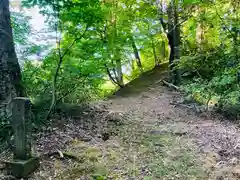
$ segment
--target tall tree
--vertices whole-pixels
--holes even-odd
[[[174,84],[178,84],[180,81],[181,76],[179,71],[175,66],[177,62],[180,58],[180,28],[179,15],[179,11],[180,7],[179,6],[179,2],[175,0],[171,0],[169,3],[167,10],[168,19],[168,23],[165,23],[163,19],[163,4],[167,2],[161,1],[159,1],[160,21],[161,24],[166,34],[167,34],[168,42],[170,49],[169,63],[170,67],[170,79]]]
[[[173,18],[174,26],[172,36],[173,34],[173,43],[172,41],[173,47],[171,51],[173,51],[174,59],[175,62],[173,62],[176,66],[177,61],[179,61],[180,57],[180,45],[181,41],[180,36],[180,32],[179,15],[179,1],[175,2],[175,5],[173,9]],[[173,74],[173,78],[172,80],[174,84],[179,84],[181,79],[180,71],[179,70],[175,68]]]
[[[0,110],[1,114],[5,114],[5,108],[4,104],[7,104],[13,97],[20,96],[24,96],[24,89],[21,83],[21,73],[17,58],[13,41],[13,36],[10,18],[9,4],[9,0],[1,0],[0,3],[0,106],[1,104]]]

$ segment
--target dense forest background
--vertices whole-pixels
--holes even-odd
[[[54,41],[54,47],[47,44],[41,45],[36,42],[32,42],[29,35],[33,32],[29,23],[29,18],[21,12],[11,12],[11,25],[13,29],[14,44],[21,63],[21,78],[13,81],[1,81],[1,91],[12,84],[16,87],[17,94],[9,92],[1,95],[1,110],[0,127],[1,139],[10,134],[9,115],[5,110],[10,96],[23,95],[30,98],[34,105],[34,123],[37,127],[42,123],[47,123],[51,115],[55,110],[57,105],[63,103],[79,104],[103,98],[111,94],[145,72],[168,63],[170,71],[169,82],[182,87],[191,97],[200,101],[205,104],[215,104],[221,110],[232,108],[231,112],[238,113],[239,101],[239,89],[240,73],[239,69],[240,39],[240,2],[235,0],[215,0],[209,1],[199,0],[69,0],[22,0],[22,8],[27,8],[38,6],[45,17],[49,26],[48,31]],[[7,66],[12,70],[5,73],[11,73],[18,71],[19,64],[15,62],[15,66]],[[44,53],[40,59],[28,60],[28,56]],[[3,33],[0,37],[2,43],[0,47],[9,42],[6,37],[2,39]],[[1,28],[6,27],[8,23],[3,24],[0,16]],[[0,56],[0,63],[4,62],[4,56]],[[7,0],[4,0],[0,6],[4,7]],[[15,53],[13,48],[6,49]],[[2,72],[5,66],[0,66]],[[6,76],[2,73],[1,77]]]

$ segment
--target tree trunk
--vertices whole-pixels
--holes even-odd
[[[132,46],[136,60],[137,65],[140,71],[143,72],[143,70],[140,57],[139,54],[136,44],[132,35],[128,38],[130,38],[132,45]]]
[[[178,5],[176,5],[174,9],[174,60],[176,65],[180,59],[180,40],[181,42],[180,35],[180,27],[178,13]],[[179,69],[175,69],[175,73],[174,84],[177,85],[180,83],[181,79],[181,75]]]
[[[117,76],[117,80],[120,87],[123,87],[124,86],[123,79],[122,67],[121,60],[122,59],[118,58],[116,60],[116,64]]]
[[[159,67],[159,60],[156,53],[156,50],[153,38],[151,35],[151,44],[153,52],[155,63],[156,68],[158,65]]]
[[[201,52],[200,53],[202,52],[204,43],[204,21],[201,20],[197,25],[196,30],[196,40],[197,50]],[[197,11],[197,13],[201,14],[199,15],[204,15],[206,13],[204,8],[198,8]]]
[[[117,27],[117,16],[115,12],[113,12],[112,19],[113,32],[112,37],[113,35],[112,40],[112,44],[114,48],[113,49],[114,58],[116,65],[116,71],[117,77],[116,77],[118,84],[122,87],[124,86],[123,79],[122,66],[121,59],[120,50],[117,46],[117,40],[118,36]],[[117,0],[116,2],[114,1],[116,7],[115,8],[117,9],[118,4]]]
[[[23,96],[25,95],[23,85],[22,87],[21,80],[21,73],[17,58],[13,41],[13,37],[10,19],[9,2],[9,0],[1,0],[0,3],[0,115],[4,115],[6,114],[6,110],[4,105],[11,101],[14,97],[19,96]]]
[[[178,22],[178,7],[175,5],[174,7],[174,0],[171,0],[168,10],[168,20],[169,18],[168,27],[168,32],[167,36],[169,41],[170,51],[169,63],[170,65],[170,79],[173,84],[176,85],[180,83],[180,73],[178,69],[175,69],[176,61],[178,61],[180,58],[180,26]]]
[[[117,85],[122,88],[123,88],[123,86],[117,82],[119,81],[115,80],[117,79],[113,77],[110,70],[107,65],[107,64],[104,65],[105,67],[110,80],[112,81],[112,83]]]
[[[172,1],[174,0],[171,0],[170,4],[168,8],[168,34],[167,34],[169,46],[170,48],[170,55],[169,60],[170,70],[169,74],[170,78],[170,81],[173,82],[174,80],[174,71],[173,73],[174,64],[173,66],[174,60],[174,32],[173,34],[174,29],[173,14],[173,6]]]
[[[158,66],[159,64],[159,60],[156,53],[156,50],[154,42],[154,38],[150,31],[150,27],[148,24],[148,30],[150,37],[152,49],[155,62],[155,66]]]
[[[163,62],[165,62],[166,58],[166,47],[165,40],[162,40],[162,49],[163,47],[162,51],[163,57]]]

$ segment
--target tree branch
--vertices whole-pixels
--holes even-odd
[[[62,56],[63,59],[65,56],[70,50],[75,43],[83,38],[88,29],[89,25],[86,25],[86,27],[84,31],[81,35],[82,36],[77,37],[79,38],[74,39],[74,40],[63,53]]]
[[[107,64],[104,64],[105,68],[106,66],[107,73],[111,81],[115,84],[122,88],[123,86],[120,84],[113,78],[109,69],[107,66]]]
[[[70,50],[75,43],[79,40],[83,38],[87,30],[89,25],[86,25],[86,27],[84,31],[81,35],[81,36],[77,38],[70,44],[66,50],[62,53],[61,48],[61,39],[58,39],[57,35],[56,36],[56,41],[58,40],[58,43],[57,41],[59,48],[58,46],[59,61],[56,69],[55,74],[53,78],[52,93],[52,101],[48,112],[47,115],[46,119],[48,120],[49,119],[56,104],[56,98],[57,100],[56,93],[56,89],[57,79],[62,63],[65,56]],[[58,21],[56,25],[56,35],[58,31],[58,26],[60,21],[60,17],[59,10],[57,13]],[[62,36],[62,27],[60,23],[60,33]]]
[[[216,7],[215,6],[216,13],[217,15],[225,26],[227,30],[228,30],[232,37],[233,38],[235,38],[234,34],[232,32],[225,23],[223,18],[222,18],[218,12]]]

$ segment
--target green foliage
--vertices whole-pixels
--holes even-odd
[[[235,1],[225,1],[219,0],[214,2],[202,2],[196,7],[197,11],[192,17],[188,19],[182,28],[183,34],[183,55],[180,62],[177,67],[181,69],[186,78],[187,82],[184,86],[188,93],[192,94],[193,96],[197,94],[205,99],[216,97],[218,100],[218,107],[222,110],[238,104],[239,98],[239,54],[240,40],[238,31],[239,23],[239,4],[236,4]]]
[[[31,31],[31,28],[29,23],[30,17],[25,16],[23,13],[19,12],[12,12],[11,15],[13,30],[14,42],[18,44],[25,45],[28,43],[28,37]]]
[[[98,87],[105,81],[101,78],[102,74],[96,69],[92,69],[93,72],[86,72],[88,67],[93,68],[94,66],[90,63],[94,63],[90,60],[83,63],[84,60],[78,60],[69,58],[63,65],[60,72],[58,84],[57,83],[58,89],[58,96],[64,98],[65,95],[69,95],[71,96],[76,95],[73,98],[74,102],[78,102],[85,101],[85,99],[88,99],[88,92],[91,92],[92,96],[97,95]],[[54,60],[54,56],[49,56],[40,64],[35,64],[31,62],[26,62],[23,71],[23,80],[29,97],[32,97],[33,100],[38,100],[38,99],[50,101],[51,97],[51,88],[52,78],[54,73],[54,69],[56,65],[53,64]],[[77,92],[77,94],[73,93]]]
[[[219,0],[214,2],[206,2],[204,1],[197,6],[197,12],[189,19],[183,27],[183,52],[184,56],[181,58],[180,67],[182,69],[186,68],[187,70],[192,71],[198,72],[197,75],[202,79],[208,80],[209,84],[212,84],[216,89],[220,89],[227,85],[236,83],[236,73],[238,70],[238,54],[239,52],[235,49],[239,49],[239,39],[235,33],[236,24],[240,25],[237,20],[238,11],[233,3],[235,1],[228,2]],[[230,14],[229,9],[232,8],[236,10]]]
[[[167,35],[159,21],[160,16],[166,23],[169,19],[166,9],[159,10],[160,4],[156,4],[152,1],[130,1],[122,0],[118,1],[80,0],[57,0],[53,1],[47,0],[24,0],[22,4],[26,7],[31,7],[36,5],[41,9],[41,13],[47,16],[49,25],[53,31],[57,31],[57,47],[53,49],[44,59],[40,64],[35,64],[31,62],[26,62],[23,71],[23,79],[27,90],[28,96],[32,98],[34,102],[46,102],[50,103],[52,93],[52,80],[55,75],[56,69],[62,54],[64,57],[57,75],[56,93],[58,102],[65,102],[80,103],[101,97],[116,89],[109,80],[110,76],[114,84],[118,84],[120,76],[124,79],[124,83],[131,81],[140,75],[141,71],[138,66],[132,45],[130,36],[134,39],[141,61],[143,71],[151,70],[155,66],[154,47],[155,53],[160,62],[165,60],[169,57],[169,52]],[[181,7],[178,13],[181,26],[182,46],[182,56],[180,62],[176,67],[182,70],[185,76],[191,74],[190,81],[190,85],[186,86],[189,92],[195,91],[202,94],[207,99],[211,96],[218,96],[225,97],[232,92],[236,92],[238,88],[236,75],[239,69],[238,54],[239,54],[238,13],[239,9],[235,9],[231,14],[228,9],[237,5],[221,0],[213,1],[186,0],[182,2],[174,1],[176,6]],[[35,52],[39,47],[32,46],[31,52]],[[170,1],[160,1],[167,7]]]
[[[192,76],[196,77],[190,80],[185,87],[188,93],[193,95],[197,93],[206,100],[215,96],[219,101],[219,108],[223,109],[226,107],[233,106],[238,104],[239,98],[239,74],[238,76],[239,70],[239,64],[235,58],[234,50],[227,53],[216,49],[216,52],[212,53],[208,56],[199,54],[195,56],[184,56],[180,62],[178,66],[184,71],[191,72]],[[205,101],[201,103],[206,103],[206,101]]]
[[[184,0],[183,3],[186,4],[195,4],[200,2],[200,0]]]

